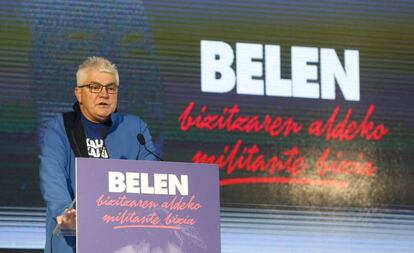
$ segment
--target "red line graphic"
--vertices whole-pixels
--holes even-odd
[[[181,228],[176,226],[172,226],[158,225],[122,225],[118,226],[113,226],[114,229],[118,229],[135,228],[150,228],[165,229],[180,230]]]
[[[301,184],[305,185],[324,186],[328,186],[340,188],[347,188],[349,183],[339,180],[322,180],[318,179],[296,178],[274,177],[244,177],[242,178],[238,178],[220,179],[220,186],[224,186],[242,184],[249,184],[266,183],[289,184]]]

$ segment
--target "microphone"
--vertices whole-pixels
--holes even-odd
[[[140,132],[137,136],[137,139],[140,144],[141,145],[150,153],[160,161],[165,161],[153,152],[148,149],[145,144],[146,144],[145,138],[143,134],[141,133]]]

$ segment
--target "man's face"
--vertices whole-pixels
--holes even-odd
[[[75,95],[80,105],[81,112],[85,118],[92,122],[99,123],[105,122],[115,110],[117,106],[117,93],[113,94],[108,93],[106,88],[102,88],[102,90],[98,93],[92,93],[88,86],[80,88],[78,87],[75,88]],[[100,84],[105,86],[109,84],[115,83],[115,76],[109,73],[101,72],[93,69],[88,72],[87,80],[82,85],[86,85],[91,83],[95,83]]]

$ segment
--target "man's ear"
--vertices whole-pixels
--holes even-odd
[[[82,100],[81,89],[77,87],[75,87],[74,92],[74,94],[79,104],[83,103],[80,101]]]

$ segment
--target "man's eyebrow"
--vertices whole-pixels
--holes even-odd
[[[109,83],[105,85],[104,85],[100,83],[95,81],[91,81],[90,84],[97,84],[103,86],[115,85],[117,83],[113,82]]]

